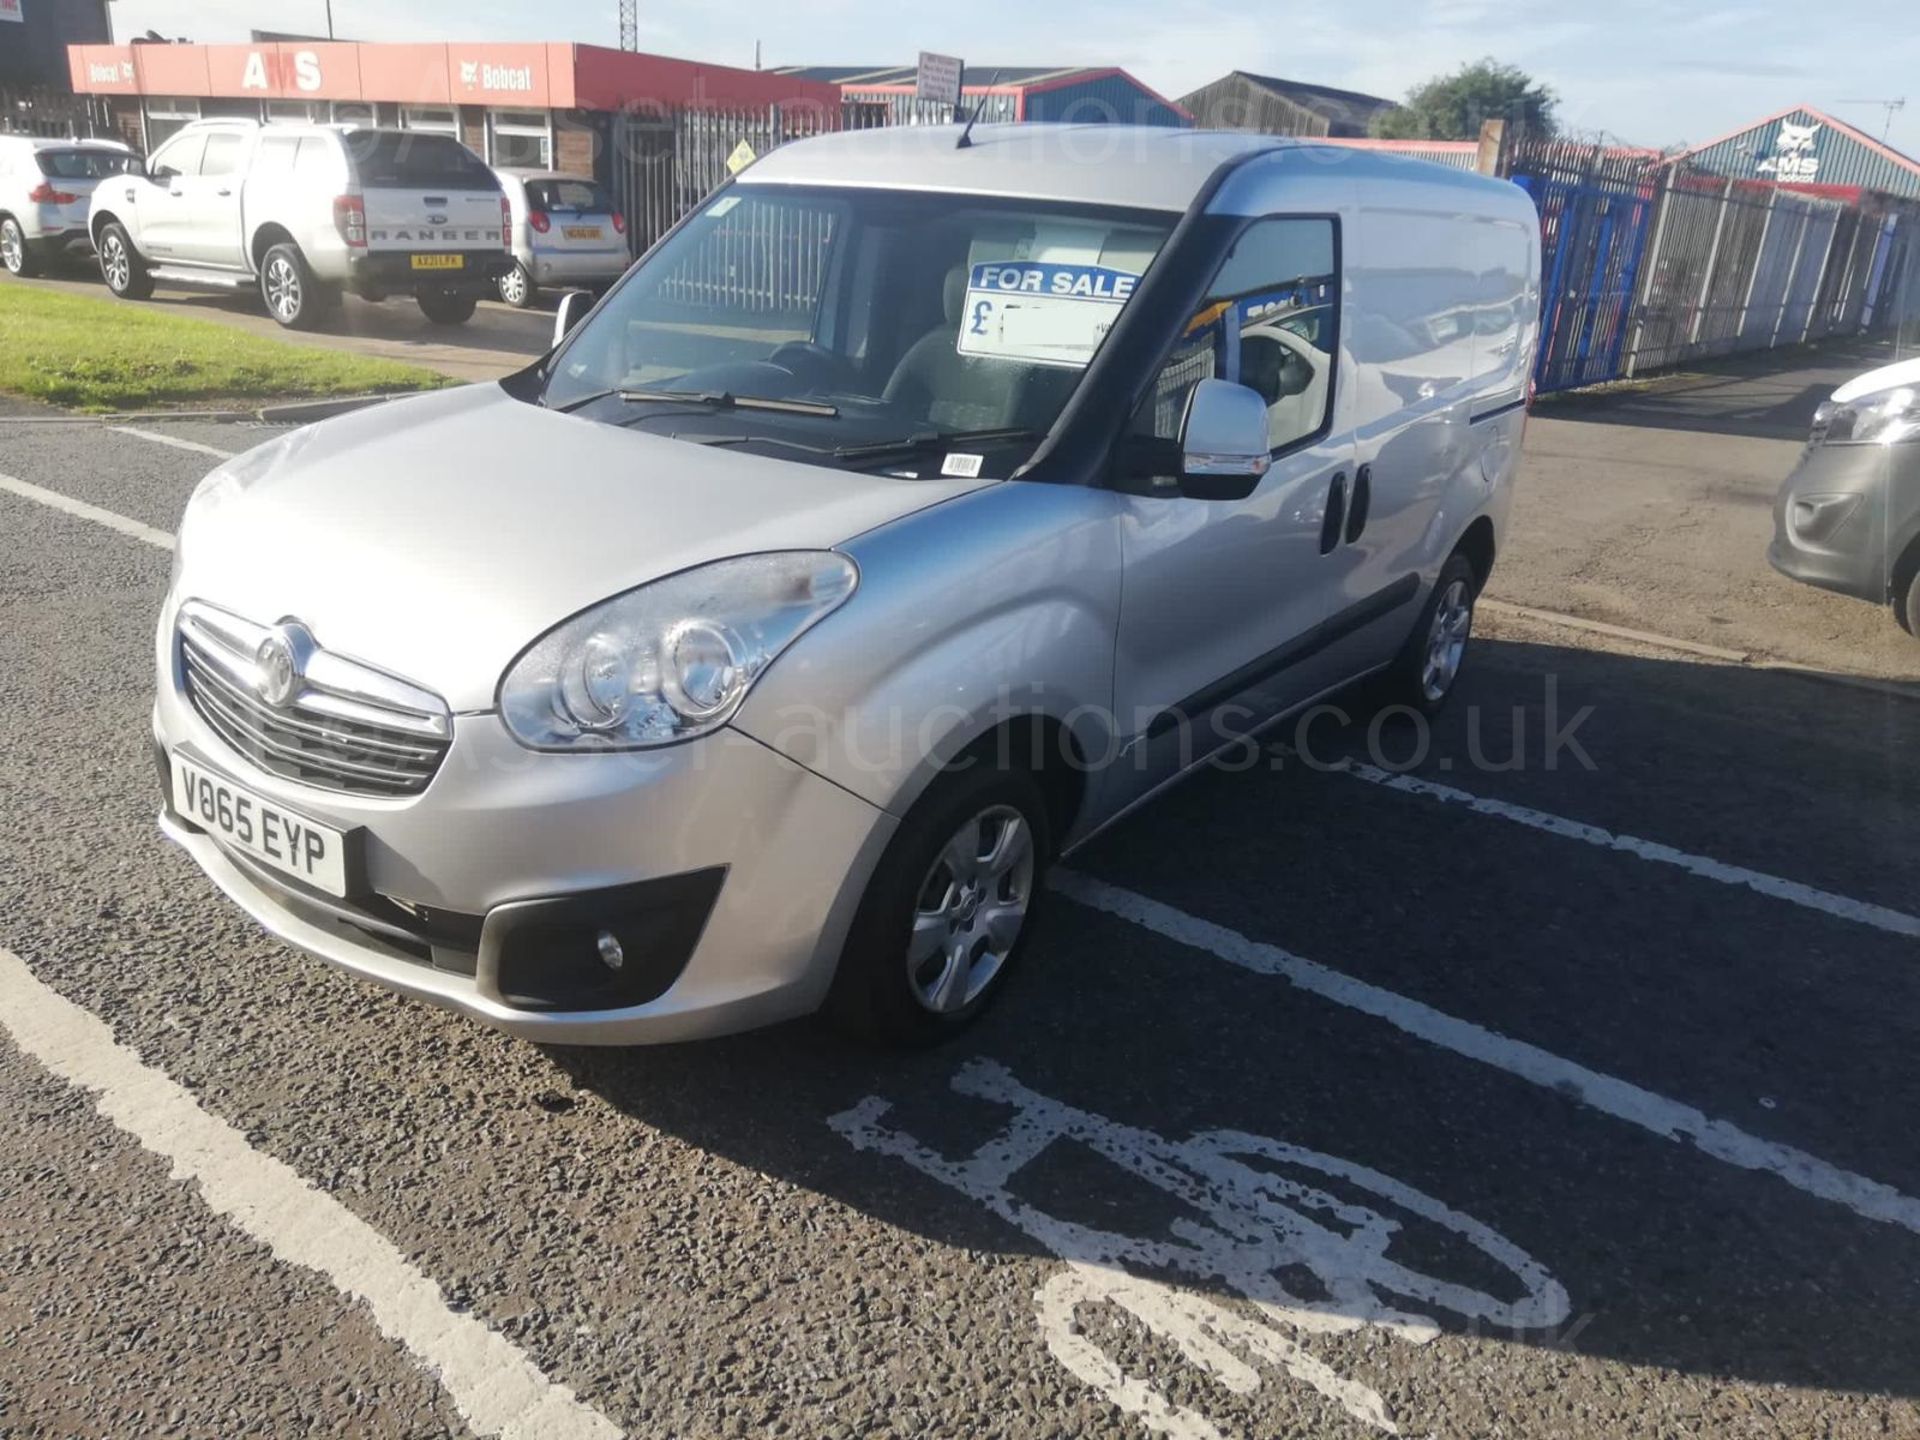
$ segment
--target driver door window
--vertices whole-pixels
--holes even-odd
[[[1241,234],[1161,373],[1134,426],[1137,432],[1168,440],[1177,440],[1189,393],[1201,378],[1220,378],[1255,389],[1268,404],[1270,448],[1277,454],[1297,448],[1327,433],[1331,421],[1339,313],[1335,225],[1330,219],[1285,218],[1256,221]]]

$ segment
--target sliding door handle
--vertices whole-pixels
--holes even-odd
[[[1343,471],[1335,474],[1331,482],[1320,539],[1320,551],[1322,555],[1330,554],[1340,541],[1347,518],[1347,480]]]
[[[1371,464],[1362,464],[1356,474],[1352,497],[1345,524],[1345,541],[1350,544],[1355,543],[1364,531],[1369,517],[1371,496]]]

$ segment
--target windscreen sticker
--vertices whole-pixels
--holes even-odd
[[[970,271],[957,348],[964,355],[1076,368],[1085,367],[1138,283],[1139,275],[1100,266],[1027,261],[989,262],[974,265]]]
[[[982,471],[983,455],[954,452],[945,456],[940,474],[949,477],[976,478]]]
[[[737,195],[729,195],[716,200],[708,209],[707,214],[711,217],[716,218],[723,217],[739,205],[741,197]]]

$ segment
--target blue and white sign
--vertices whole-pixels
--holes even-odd
[[[974,265],[970,270],[957,348],[964,355],[1079,368],[1085,367],[1138,283],[1139,275],[1101,266],[1023,261],[990,261]]]

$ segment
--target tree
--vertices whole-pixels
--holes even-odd
[[[1428,81],[1410,91],[1403,106],[1380,115],[1373,126],[1375,136],[1388,139],[1471,140],[1479,138],[1482,122],[1491,118],[1507,120],[1510,131],[1536,138],[1556,134],[1556,94],[1517,67],[1497,62],[1489,57]]]

